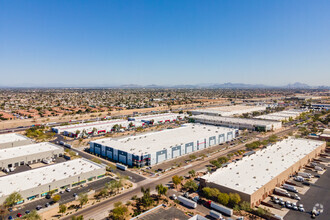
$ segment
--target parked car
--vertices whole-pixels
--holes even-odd
[[[12,220],[13,218],[14,217],[10,216],[9,215],[8,220]]]
[[[46,202],[45,207],[49,207],[50,205],[51,204],[47,203]]]
[[[22,215],[23,214],[19,213],[18,212],[17,217],[22,217]]]
[[[65,190],[66,192],[70,192],[72,190],[70,188],[66,188]]]
[[[314,177],[318,178],[322,177],[318,174],[314,175]]]
[[[309,186],[312,185],[308,182],[302,182],[303,185]]]
[[[286,205],[287,208],[292,208],[292,205],[290,201],[286,201],[285,205]]]
[[[49,194],[47,194],[46,197],[46,199],[51,199],[51,195]]]
[[[25,213],[25,214],[29,214],[30,212],[30,210],[26,210]]]
[[[12,208],[8,208],[8,211],[11,212],[14,210]]]
[[[73,197],[76,197],[77,195],[77,193],[75,193],[74,192]]]
[[[42,206],[40,205],[39,204],[36,208],[36,210],[38,210],[42,209]]]
[[[303,206],[303,204],[299,204],[299,208],[298,206],[299,211],[304,212],[305,212],[305,210]]]

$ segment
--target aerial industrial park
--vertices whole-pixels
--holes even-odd
[[[251,220],[330,220],[330,214],[330,15],[330,1],[286,0],[268,1],[252,0],[248,1],[158,0],[111,0],[85,1],[0,0],[0,220]]]
[[[40,122],[32,121],[28,118],[5,120],[0,138],[0,201],[3,205],[5,218],[29,218],[32,212],[44,219],[155,219],[158,215],[182,219],[248,219],[252,218],[271,219],[309,218],[313,216],[324,220],[329,210],[325,206],[327,199],[309,198],[309,192],[324,194],[317,187],[328,189],[327,181],[330,152],[327,136],[329,119],[329,93],[315,92],[318,99],[298,100],[292,98],[297,94],[291,94],[287,97],[275,96],[268,98],[241,99],[204,97],[197,105],[172,105],[167,109],[151,108],[137,108],[130,111],[123,106],[120,112],[114,109],[108,110],[106,115],[92,115],[83,112],[72,114],[65,118],[43,116]],[[18,121],[24,122],[28,123],[24,126],[11,127]],[[315,205],[322,204],[323,209]],[[117,210],[124,210],[120,215]]]

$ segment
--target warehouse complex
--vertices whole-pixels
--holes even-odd
[[[48,159],[59,157],[57,156],[62,156],[64,152],[63,148],[53,144],[47,142],[39,143],[4,149],[0,149],[0,170],[7,168],[15,167],[27,164],[31,164],[39,162],[45,159],[50,160]]]
[[[22,135],[15,133],[11,133],[7,134],[4,134],[0,135],[0,149],[2,149],[14,147],[25,145],[33,143],[34,142],[30,139]]]
[[[199,115],[201,114],[213,116],[227,116],[240,115],[246,113],[251,113],[257,111],[264,111],[266,110],[266,106],[256,106],[238,105],[234,105],[230,106],[225,106],[214,108],[208,108],[195,110],[191,111],[192,115]]]
[[[187,154],[212,146],[228,141],[234,138],[238,135],[238,129],[232,129],[207,125],[191,124],[186,124],[178,128],[164,130],[162,131],[147,133],[135,136],[131,136],[117,139],[109,138],[102,139],[90,142],[90,152],[100,155],[127,165],[141,167],[145,165],[153,165]]]
[[[272,120],[283,121],[293,119],[295,119],[300,116],[300,114],[307,111],[308,110],[300,109],[291,109],[289,110],[272,113],[265,115],[261,115],[254,118],[261,119]]]
[[[65,126],[53,127],[52,130],[56,133],[62,133],[67,136],[75,137],[79,137],[83,135],[84,134],[98,134],[105,133],[113,131],[116,127],[120,129],[125,129],[129,127],[130,126],[142,126],[143,123],[139,122],[130,122],[126,120],[111,120],[107,121],[100,121],[89,123],[85,123],[69,125]]]
[[[50,192],[56,192],[64,189],[68,187],[72,187],[104,177],[106,171],[104,166],[84,159],[77,159],[69,161],[39,168],[15,174],[0,177],[0,203],[4,202],[7,196],[14,192],[19,192],[24,199],[18,203],[22,203],[26,201],[45,196]]]
[[[168,122],[175,122],[175,121],[183,119],[185,117],[183,114],[167,113],[166,113],[164,114],[149,115],[136,117],[131,117],[127,120],[132,121],[139,121],[148,124],[160,124]]]
[[[197,124],[198,123],[213,125],[224,126],[232,128],[243,129],[247,129],[257,131],[273,131],[281,128],[282,126],[282,122],[278,121],[265,120],[257,119],[242,118],[232,117],[210,116],[211,115],[196,115],[190,118],[193,118]]]
[[[277,187],[284,183],[287,179],[323,151],[326,147],[326,142],[318,141],[307,139],[297,139],[289,138],[263,149],[258,151],[254,154],[245,157],[241,160],[234,163],[230,163],[227,167],[218,169],[215,173],[205,175],[201,179],[201,184],[204,188],[205,186],[218,188],[221,192],[230,193],[237,193],[241,196],[242,200],[250,202],[251,206],[259,205],[261,201],[271,194],[275,187]]]

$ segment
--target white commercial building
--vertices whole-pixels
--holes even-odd
[[[201,178],[201,183],[204,188],[205,186],[218,188],[221,192],[230,193],[238,193],[242,199],[249,202],[252,206],[257,205],[270,194],[271,194],[275,187],[278,187],[282,184],[292,175],[309,162],[324,150],[326,146],[325,142],[306,139],[297,139],[289,138],[258,151],[254,154],[244,157],[239,161],[230,163],[225,168],[220,168],[212,174],[207,174]]]
[[[84,134],[101,134],[110,132],[114,130],[117,125],[118,130],[119,129],[126,129],[130,126],[135,126],[137,127],[142,126],[143,123],[139,122],[133,122],[135,121],[130,122],[126,120],[120,120],[122,119],[118,120],[98,121],[97,122],[85,123],[76,124],[64,126],[53,127],[52,130],[57,133],[62,133],[67,136],[76,137],[82,136]]]
[[[15,167],[27,164],[31,164],[39,162],[43,160],[43,159],[48,160],[58,157],[63,155],[64,151],[62,147],[46,142],[40,143],[21,146],[3,149],[0,149],[0,169],[9,168]]]
[[[207,115],[198,115],[190,117],[195,120],[196,123],[208,124],[213,125],[223,126],[240,129],[248,129],[256,131],[273,131],[281,128],[282,126],[282,122],[278,121],[264,120],[244,118],[230,117],[213,116]]]
[[[0,203],[3,203],[5,200],[11,193],[16,192],[20,193],[23,198],[24,199],[18,203],[22,203],[27,200],[32,200],[46,195],[50,192],[58,192],[59,190],[63,190],[68,187],[73,187],[103,177],[106,171],[104,166],[85,159],[76,159],[69,161],[39,168],[23,172],[0,177]]]
[[[186,124],[178,128],[168,129],[161,131],[146,133],[117,139],[109,138],[102,139],[90,142],[90,152],[110,159],[131,166],[141,167],[145,165],[154,165],[180,156],[198,151],[233,139],[238,135],[238,130],[227,128],[207,125],[193,124]]]
[[[265,115],[261,115],[254,118],[261,119],[272,120],[283,121],[291,119],[295,119],[301,115],[299,114],[303,114],[302,113],[307,111],[308,110],[298,109],[290,109],[292,110],[288,110],[272,113]]]
[[[135,117],[131,117],[127,120],[132,121],[139,121],[148,124],[160,124],[168,122],[175,122],[175,121],[183,119],[185,116],[184,114],[166,113],[164,114],[160,114],[141,116]]]
[[[11,133],[7,134],[4,134],[0,135],[0,149],[2,149],[19,146],[25,145],[33,143],[34,142],[30,139],[22,135],[15,133]]]
[[[266,106],[262,105],[263,106],[256,106],[238,105],[233,105],[229,106],[224,106],[220,107],[212,108],[199,109],[191,111],[192,115],[199,115],[201,114],[215,116],[226,116],[241,115],[245,113],[250,113],[254,112],[265,111],[266,110]]]

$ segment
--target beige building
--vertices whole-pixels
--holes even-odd
[[[22,135],[15,133],[10,133],[8,134],[4,134],[0,135],[0,149],[2,149],[14,147],[30,144],[34,143],[33,142],[32,140]]]
[[[55,193],[59,191],[64,190],[69,187],[73,187],[96,180],[103,177],[106,173],[105,166],[93,162],[85,159],[76,159],[65,162],[43,167],[27,171],[1,177],[0,178],[0,204],[4,202],[9,195],[14,192],[19,192],[23,198],[23,200],[17,203],[23,203],[38,198],[46,196],[50,191]]]
[[[215,173],[205,175],[201,179],[201,185],[216,188],[225,193],[238,193],[244,201],[248,201],[252,207],[260,204],[260,202],[273,192],[274,188],[282,185],[285,181],[289,179],[290,175],[294,174],[305,165],[320,154],[326,147],[326,142],[307,139],[295,139],[289,138],[263,149],[258,151],[254,154],[247,157],[243,157],[242,160],[230,164],[226,167],[218,169]]]

